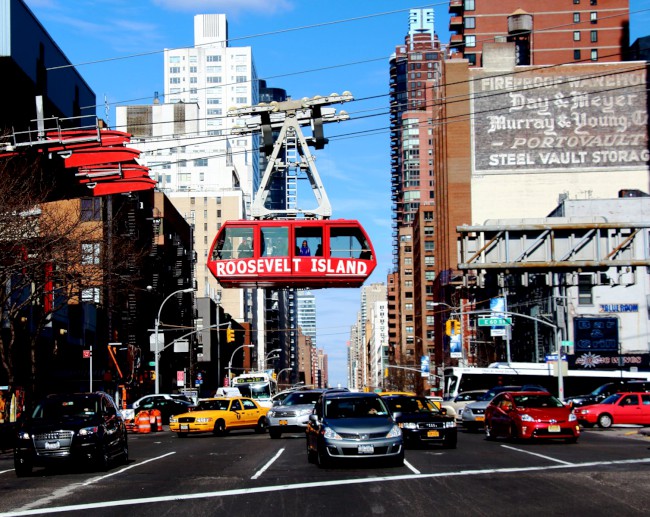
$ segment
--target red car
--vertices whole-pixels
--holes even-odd
[[[576,417],[572,412],[571,408],[547,392],[505,392],[496,396],[487,407],[485,413],[485,427],[486,439],[493,440],[500,436],[515,439],[563,439],[570,443],[576,443],[580,433],[580,427]]]
[[[598,424],[599,427],[608,428],[615,424],[627,424],[650,425],[650,393],[621,392],[611,395],[598,404],[580,407],[575,409],[575,413],[580,423],[587,426]]]

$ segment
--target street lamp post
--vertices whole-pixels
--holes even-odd
[[[193,288],[188,288],[182,289],[173,292],[164,299],[159,308],[155,324],[154,364],[155,380],[154,390],[157,395],[159,392],[160,381],[159,370],[159,356],[160,352],[159,347],[159,331],[161,312],[164,305],[171,297],[179,293],[186,293],[193,292]]]
[[[234,350],[230,358],[228,365],[228,378],[230,382],[231,374],[232,363],[235,353],[238,351],[243,348],[252,348],[255,346],[252,344],[246,344],[240,346]]]
[[[266,369],[266,366],[270,357],[273,353],[280,352],[281,352],[282,349],[278,348],[270,351],[266,354],[264,362],[264,366]]]
[[[289,371],[293,369],[291,368],[287,368],[280,370],[280,371],[277,376],[277,379],[278,383],[279,383],[281,376],[285,371]]]

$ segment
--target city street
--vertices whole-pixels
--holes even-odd
[[[517,443],[501,440],[487,443],[482,433],[459,432],[458,449],[407,450],[405,466],[392,469],[376,464],[347,464],[325,470],[307,462],[304,437],[290,434],[276,440],[247,431],[234,432],[223,438],[201,435],[180,439],[168,431],[144,435],[130,434],[130,460],[128,466],[116,466],[107,472],[90,472],[77,469],[62,471],[36,469],[30,478],[16,478],[10,452],[0,454],[1,515],[68,514],[125,515],[129,512],[154,515],[309,516],[334,515],[541,515],[555,514],[604,515],[646,515],[650,502],[650,439],[633,427],[585,430],[576,446],[563,443]]]

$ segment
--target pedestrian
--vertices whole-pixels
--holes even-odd
[[[306,240],[302,240],[302,246],[300,247],[299,254],[301,256],[311,256],[310,249]]]

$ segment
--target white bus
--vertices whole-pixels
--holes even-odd
[[[266,372],[252,372],[240,375],[234,377],[231,384],[233,388],[238,388],[242,396],[251,398],[257,401],[263,407],[272,407],[272,398],[278,391],[276,379],[270,374]]]
[[[498,385],[540,385],[556,395],[558,390],[558,379],[554,371],[554,363],[524,363],[513,362],[509,363],[493,363],[486,367],[446,367],[443,371],[443,399],[452,400],[461,392],[472,390],[489,389]],[[611,371],[597,370],[568,370],[563,373],[564,396],[568,397],[588,393],[603,384],[620,380],[650,380],[650,372]]]

